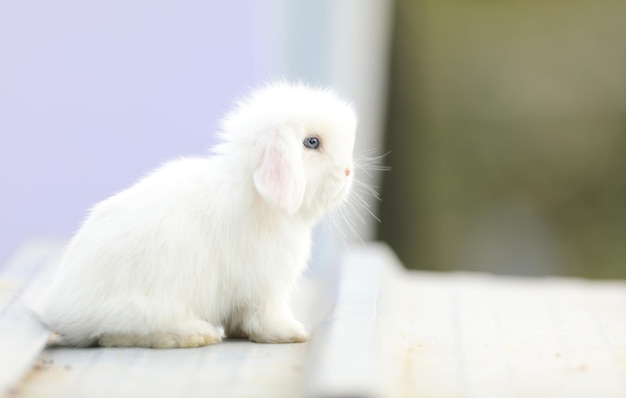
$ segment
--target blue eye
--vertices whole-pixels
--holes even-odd
[[[315,150],[319,148],[320,144],[320,141],[318,137],[312,136],[313,137],[308,137],[304,140],[303,144],[306,148],[313,149]]]

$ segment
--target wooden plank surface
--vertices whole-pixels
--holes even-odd
[[[37,320],[33,316],[21,300],[24,289],[32,284],[41,269],[45,268],[59,256],[62,246],[59,242],[46,240],[30,242],[17,251],[0,270],[0,393],[12,390],[14,385],[33,365],[39,356],[40,351],[44,348],[48,339],[50,332]]]
[[[0,381],[18,377],[13,387],[0,389],[0,397],[88,397],[111,396],[194,397],[199,396],[244,397],[350,396],[433,397],[626,397],[626,281],[591,281],[563,278],[517,278],[482,274],[405,272],[391,251],[381,243],[353,249],[346,255],[335,280],[305,280],[297,290],[292,307],[311,333],[312,341],[306,344],[265,345],[236,340],[198,349],[170,350],[90,348],[49,348],[36,357],[47,331],[37,328],[16,299],[22,288],[32,280],[38,268],[59,254],[53,246],[35,245],[0,271]]]
[[[474,274],[446,274],[411,272],[396,279],[390,304],[398,313],[386,334],[388,353],[387,362],[393,370],[387,385],[389,397],[406,397],[626,397],[626,282],[603,282],[558,278],[526,279]]]

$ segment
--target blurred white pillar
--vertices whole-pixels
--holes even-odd
[[[261,66],[266,74],[330,86],[343,96],[353,101],[359,114],[359,128],[355,152],[378,150],[370,155],[383,152],[384,113],[386,108],[387,72],[392,6],[391,0],[329,0],[311,1],[267,0],[266,7],[261,9],[259,31],[264,43],[259,51],[268,51],[257,58],[265,62]],[[364,213],[365,224],[353,218],[358,235],[365,241],[375,238],[377,221],[371,216]],[[341,245],[341,237],[323,227],[317,239],[325,248]],[[380,175],[371,176],[361,175],[360,179],[375,187],[379,185]],[[378,202],[372,197],[364,197],[373,212],[377,212]],[[357,239],[344,225],[345,234],[348,241]],[[332,254],[333,250],[323,250]]]

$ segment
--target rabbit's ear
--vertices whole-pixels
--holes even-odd
[[[290,215],[295,214],[302,204],[305,188],[305,176],[302,161],[302,152],[299,147],[290,145],[289,134],[293,132],[286,130],[269,133],[267,140],[263,143],[263,157],[255,171],[253,177],[256,189],[267,202],[281,209]]]

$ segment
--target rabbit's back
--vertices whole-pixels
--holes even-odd
[[[220,234],[216,234],[211,222],[218,207],[214,200],[216,191],[220,191],[220,183],[210,179],[211,162],[206,159],[183,159],[167,164],[132,187],[95,205],[81,228],[69,244],[59,266],[58,275],[37,309],[38,315],[50,327],[67,336],[77,335],[77,339],[84,339],[86,331],[107,329],[103,324],[115,320],[108,328],[131,329],[134,323],[158,325],[163,317],[171,314],[195,311],[194,304],[200,301],[194,283],[202,277],[203,293],[211,290],[213,281],[219,280],[219,266],[209,266],[211,262],[220,261]],[[135,319],[137,312],[146,314],[144,320]]]

